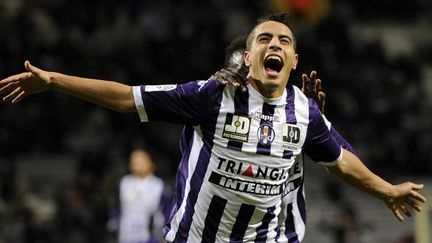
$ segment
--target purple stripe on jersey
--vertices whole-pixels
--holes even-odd
[[[190,152],[192,148],[193,140],[194,136],[193,132],[193,128],[190,126],[186,126],[183,128],[182,135],[180,144],[181,150],[183,155],[179,165],[176,177],[176,186],[174,194],[173,201],[171,205],[171,210],[169,219],[167,224],[163,230],[163,234],[166,235],[171,227],[169,223],[173,218],[177,212],[180,207],[183,200],[184,192],[185,188],[186,180],[188,176],[188,164]]]
[[[221,103],[222,96],[222,92],[220,92],[220,96],[216,98],[217,103],[215,105],[217,112],[210,118],[208,122],[201,125],[201,128],[203,136],[203,142],[204,144],[200,151],[196,167],[192,175],[190,183],[190,191],[186,200],[186,205],[185,212],[181,221],[177,232],[175,237],[174,242],[187,242],[187,240],[193,216],[195,211],[194,207],[197,201],[199,192],[203,183],[203,182],[211,156],[211,151],[213,146],[214,134],[216,127],[217,120]]]
[[[293,207],[292,203],[289,203],[286,207],[286,211],[285,228],[285,234],[289,240],[289,236],[293,234],[293,231],[295,234],[295,229],[294,216],[292,212],[293,208]]]
[[[267,144],[269,145],[264,145],[263,143],[259,142],[257,145],[257,154],[268,155],[270,155],[271,149],[271,143]],[[271,105],[267,103],[263,103],[263,106],[262,113],[265,117],[266,115],[272,117],[274,116],[275,108],[276,107],[275,105]],[[271,120],[267,120],[261,119],[260,123],[260,127],[267,125],[268,126],[272,129],[273,123]],[[274,131],[268,131],[271,133],[273,132],[274,134]],[[260,133],[260,131],[257,132]],[[259,138],[258,138],[259,140],[261,139]]]
[[[193,128],[189,126],[184,126],[180,143],[180,149],[184,155],[181,160],[177,171],[176,182],[176,188],[174,194],[173,201],[171,205],[171,211],[168,222],[172,222],[171,221],[177,212],[183,200],[184,192],[185,188],[186,180],[188,176],[188,167],[189,155],[191,154],[183,151],[190,151],[192,148],[194,134],[193,136]],[[163,228],[164,236],[171,228],[170,224],[168,224]]]
[[[216,235],[224,210],[227,202],[228,201],[216,195],[214,195],[210,204],[207,216],[206,216],[204,228],[202,236],[202,241],[200,242],[212,243],[210,242],[215,242]]]
[[[291,233],[288,237],[287,235],[288,241],[288,243],[300,243],[300,240],[299,242],[298,237],[296,233],[295,232]]]
[[[242,204],[233,227],[232,230],[230,237],[230,243],[239,243],[243,242],[243,240],[245,233],[255,209],[255,206],[246,204]]]
[[[287,103],[285,107],[286,118],[286,122],[290,124],[296,124],[297,122],[297,120],[295,114],[295,94],[294,89],[292,86],[288,86],[286,90],[287,90],[287,96],[286,101]],[[286,159],[290,159],[292,157],[293,153],[292,151],[288,150],[284,150],[282,158]]]
[[[300,214],[305,225],[306,225],[306,204],[305,199],[303,194],[304,188],[304,184],[303,181],[300,187],[297,192],[297,204]]]
[[[249,115],[248,102],[249,94],[248,92],[244,92],[239,88],[237,88],[235,92],[234,102],[235,114],[238,114],[247,116]],[[239,141],[237,141],[229,140],[227,146],[229,148],[240,151],[242,147],[243,143]]]
[[[255,240],[255,242],[266,242],[267,238],[268,228],[271,221],[272,220],[275,218],[274,209],[275,211],[275,206],[274,206],[267,209],[267,213],[265,214],[263,218],[262,223],[257,229],[257,236]]]

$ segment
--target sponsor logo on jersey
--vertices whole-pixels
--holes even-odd
[[[207,84],[209,80],[201,80],[197,82],[197,85],[201,87],[198,88],[198,92],[200,92],[203,87]]]
[[[253,165],[247,162],[243,162],[225,159],[218,157],[219,163],[217,169],[221,171],[237,175],[241,175],[253,178],[260,179],[268,179],[272,181],[284,180],[287,179],[289,173],[286,169],[274,168],[266,166]]]
[[[275,132],[273,128],[268,124],[262,124],[258,129],[257,134],[258,140],[260,144],[268,146],[269,145],[274,141],[275,136]]]
[[[254,112],[256,113],[252,113],[251,116],[259,120],[270,121],[275,122],[279,122],[280,120],[281,119],[277,116],[269,115],[265,115],[260,112]]]
[[[177,85],[146,85],[145,87],[145,91],[147,92],[164,91],[168,91],[173,90],[177,88]]]
[[[282,149],[287,150],[294,150],[298,149],[298,147],[300,140],[301,130],[299,126],[291,124],[285,124],[283,125],[282,136]]]
[[[221,137],[228,139],[243,142],[248,142],[249,131],[250,127],[251,120],[250,117],[246,116],[227,113],[226,119],[223,132]]]
[[[209,182],[222,187],[236,191],[243,192],[260,195],[267,196],[274,196],[282,194],[284,190],[284,183],[278,184],[259,183],[235,178],[232,178],[213,171],[209,178]]]

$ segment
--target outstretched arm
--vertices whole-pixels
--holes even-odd
[[[121,83],[110,81],[101,80],[71,76],[59,73],[45,71],[30,64],[27,60],[25,66],[27,72],[11,76],[0,81],[0,94],[7,94],[3,99],[4,102],[10,102],[14,104],[19,102],[28,95],[46,91],[52,88],[57,89],[68,94],[73,95],[104,107],[121,112],[136,112],[132,92],[132,87]]]
[[[418,192],[424,186],[421,184],[416,184],[411,182],[407,182],[397,185],[393,185],[371,172],[361,161],[358,157],[346,150],[343,150],[343,158],[341,162],[333,166],[327,166],[328,171],[342,179],[347,183],[384,201],[399,221],[404,221],[404,214],[409,217],[412,215],[409,210],[409,206],[420,212],[422,209],[418,202],[426,203],[426,198]]]

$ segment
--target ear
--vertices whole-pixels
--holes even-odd
[[[295,70],[297,66],[298,60],[298,54],[295,54],[294,57],[293,61],[293,65],[292,69]]]
[[[246,67],[250,67],[251,63],[250,58],[250,53],[247,51],[245,51],[244,54],[244,62]]]

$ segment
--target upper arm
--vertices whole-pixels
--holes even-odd
[[[200,81],[198,82],[191,82],[181,85],[164,85],[136,86],[133,88],[133,92],[136,109],[140,115],[141,121],[164,121],[187,125],[197,125],[205,119],[207,114],[211,111],[211,103],[216,93],[220,86],[215,82],[210,82]]]

